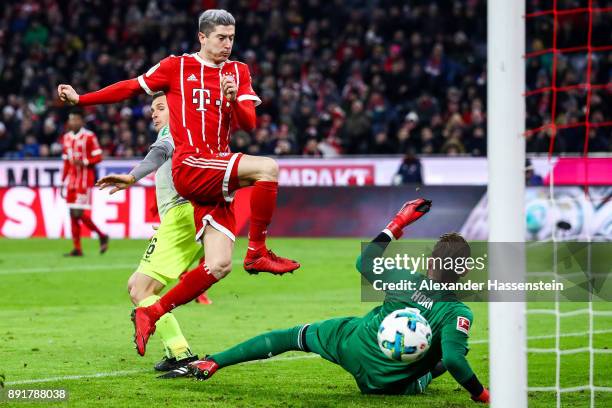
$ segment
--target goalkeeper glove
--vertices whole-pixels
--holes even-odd
[[[416,221],[428,212],[431,206],[431,201],[423,198],[419,198],[405,203],[393,219],[385,228],[392,234],[395,239],[399,239],[403,233],[403,228]]]

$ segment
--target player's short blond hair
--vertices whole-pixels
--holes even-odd
[[[235,19],[232,14],[225,10],[221,9],[209,9],[200,14],[198,21],[198,25],[199,31],[203,33],[207,36],[214,31],[215,27],[219,25],[228,26],[235,26]]]

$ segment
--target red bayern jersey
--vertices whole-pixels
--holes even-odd
[[[62,180],[68,189],[74,189],[82,191],[94,186],[95,182],[95,164],[99,163],[102,159],[102,151],[99,145],[96,135],[91,131],[82,127],[77,133],[70,131],[64,134],[61,139],[62,145],[62,158],[64,161],[64,166],[62,174]]]
[[[256,106],[262,102],[252,89],[250,73],[247,64],[228,60],[218,65],[204,61],[198,53],[167,57],[138,78],[139,85],[151,96],[158,90],[166,93],[170,114],[170,129],[177,152],[214,153],[229,152],[230,133],[232,126],[232,105],[221,92],[221,81],[223,76],[232,76],[238,86],[237,101],[253,100]]]

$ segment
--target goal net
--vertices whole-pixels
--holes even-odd
[[[526,0],[526,3],[488,0],[489,48],[488,89],[489,117],[489,202],[490,242],[521,242],[527,237],[524,276],[563,280],[585,276],[585,297],[571,302],[557,293],[550,302],[490,303],[490,357],[492,404],[494,408],[535,406],[612,407],[612,352],[609,348],[612,335],[612,308],[608,299],[599,297],[594,287],[605,280],[609,267],[602,267],[598,243],[611,241],[612,235],[610,200],[612,187],[601,184],[601,164],[610,159],[610,135],[612,131],[612,30],[612,2],[603,0]],[[524,189],[524,172],[533,170],[533,164],[525,160],[525,150],[542,154],[546,159],[539,161],[545,187]],[[542,272],[530,266],[530,249],[541,244],[551,253],[548,266]],[[581,262],[574,262],[570,271],[564,265],[564,256],[573,243],[581,245]],[[493,322],[502,315],[508,317],[502,324]],[[516,232],[514,223],[521,225],[522,232]],[[517,350],[507,351],[512,342]],[[512,121],[521,123],[519,129]]]

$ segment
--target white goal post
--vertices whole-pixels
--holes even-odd
[[[525,242],[525,216],[524,203],[525,181],[525,101],[524,97],[525,85],[525,1],[487,0],[487,110],[488,172],[488,199],[489,242]],[[527,397],[526,316],[524,302],[506,302],[494,301],[489,304],[489,355],[491,404],[493,408],[527,408]],[[522,258],[508,259],[509,252],[505,254],[501,251],[491,251],[494,244],[490,246],[490,279],[508,279],[507,273],[513,273],[513,279],[522,279],[525,275],[524,252]]]

